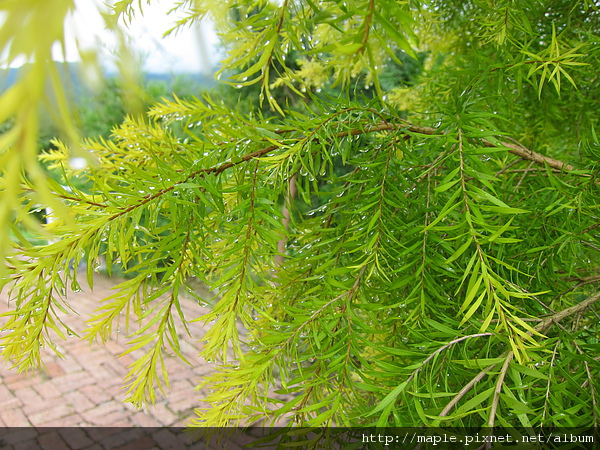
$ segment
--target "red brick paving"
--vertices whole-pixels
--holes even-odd
[[[139,410],[124,402],[123,378],[128,372],[127,366],[143,353],[138,351],[119,357],[127,347],[125,338],[121,334],[107,341],[105,345],[84,341],[72,335],[66,341],[56,338],[57,346],[67,358],[59,359],[54,353],[45,353],[44,360],[46,368],[20,374],[5,361],[0,360],[0,427],[30,427],[14,430],[9,437],[0,434],[0,448],[13,450],[46,448],[50,449],[137,448],[142,449],[163,448],[174,435],[170,430],[157,428],[151,439],[142,432],[136,438],[131,428],[121,436],[113,432],[103,437],[101,428],[95,434],[80,428],[47,430],[36,427],[180,427],[192,415],[194,407],[200,404],[199,394],[194,388],[200,381],[199,373],[210,373],[211,367],[197,356],[200,345],[182,330],[183,349],[192,366],[175,357],[165,356],[165,363],[170,375],[171,390],[165,389],[165,397],[157,389],[155,405]],[[80,315],[61,316],[65,322],[81,336],[85,326],[84,320],[112,293],[111,289],[117,282],[98,275],[94,281],[94,290],[69,294],[68,301]],[[188,300],[183,311],[192,319],[206,313],[206,309]],[[202,323],[195,322],[188,325],[193,336],[198,339],[205,333]],[[7,296],[6,291],[0,293],[0,312],[8,311]],[[103,445],[97,444],[104,438]]]

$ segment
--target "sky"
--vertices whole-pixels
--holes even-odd
[[[127,30],[133,50],[142,58],[144,71],[166,73],[211,73],[212,68],[217,62],[217,48],[218,40],[211,23],[206,21],[193,28],[188,27],[166,38],[161,37],[171,27],[177,16],[166,14],[173,5],[173,0],[153,0],[151,6],[142,1],[143,16],[136,16]],[[75,43],[76,38],[82,48],[90,48],[95,46],[103,49],[101,55],[102,64],[110,71],[115,67],[110,64],[110,51],[116,49],[116,39],[108,31],[104,30],[104,23],[96,5],[101,2],[94,0],[76,0],[76,10],[67,28],[67,61],[77,61],[79,58]]]
[[[142,2],[143,10],[143,16],[137,15],[127,30],[131,40],[132,47],[144,60],[143,68],[148,71],[164,73],[197,72],[209,73],[216,62],[216,54],[217,38],[210,23],[204,22],[195,27],[182,29],[175,35],[163,39],[162,34],[169,29],[178,17],[168,13],[174,2],[170,0],[153,0],[150,6],[146,1]],[[115,40],[104,28],[103,20],[97,10],[98,1],[82,0],[77,0],[75,16],[70,29],[74,36],[78,37],[83,46],[98,45],[102,47],[115,46]],[[68,55],[68,59],[76,59],[73,55]],[[105,57],[103,61],[107,61],[111,58]]]

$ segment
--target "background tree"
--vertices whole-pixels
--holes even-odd
[[[117,316],[133,309],[140,325],[130,330],[130,347],[148,349],[127,375],[128,399],[138,405],[151,401],[167,375],[160,364],[165,350],[179,354],[177,321],[201,320],[210,323],[202,355],[219,369],[202,381],[213,390],[191,424],[210,427],[284,418],[297,425],[460,426],[589,426],[598,424],[598,323],[595,309],[599,296],[598,137],[598,4],[587,1],[398,2],[391,0],[295,2],[199,2],[188,0],[176,4],[188,14],[179,27],[210,15],[220,30],[228,53],[220,72],[233,86],[258,86],[263,109],[240,110],[211,97],[158,102],[144,118],[127,118],[108,140],[88,140],[82,145],[98,163],[78,171],[67,164],[71,150],[65,145],[42,157],[70,175],[90,180],[93,187],[87,191],[47,181],[70,215],[51,225],[58,241],[41,247],[21,241],[5,259],[14,307],[3,327],[2,354],[22,370],[39,363],[40,345],[53,346],[51,334],[66,335],[54,312],[66,308],[65,290],[78,289],[77,262],[87,260],[87,283],[92,284],[96,259],[103,253],[109,267],[117,261],[136,273],[91,317],[85,339],[106,339]],[[379,73],[393,61],[401,65],[424,54],[422,70],[401,87],[384,83]],[[199,318],[184,317],[178,304],[193,300],[213,305],[211,313]],[[187,282],[198,277],[217,295],[200,299]],[[368,100],[356,95],[355,82],[360,75],[374,95]],[[119,1],[115,15],[131,11],[135,2]],[[21,191],[20,200],[33,202],[31,191]],[[282,88],[293,101],[273,95]],[[5,160],[18,157],[4,148]],[[311,100],[296,108],[300,97]]]

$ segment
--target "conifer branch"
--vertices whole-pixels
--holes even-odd
[[[235,161],[231,161],[218,165],[194,171],[183,179],[153,194],[146,195],[143,200],[111,216],[109,220],[113,220],[120,216],[146,204],[173,190],[180,185],[189,182],[199,176],[203,177],[210,174],[217,175],[233,167],[253,159],[262,157],[279,148],[281,145],[271,145],[242,156]],[[354,128],[350,130],[339,132],[333,135],[337,138],[361,135],[383,131],[397,131],[417,134],[434,135],[439,134],[438,129],[414,125],[400,118],[401,124],[382,122],[361,128]],[[526,159],[542,164],[546,164],[558,170],[575,170],[573,166],[545,156],[528,149],[524,146],[506,142],[500,143],[507,148],[509,152]],[[307,136],[299,139],[307,143],[325,123],[342,113],[350,111],[357,108],[348,108],[333,115],[317,127]],[[484,139],[482,142],[486,147],[497,148],[498,146]]]

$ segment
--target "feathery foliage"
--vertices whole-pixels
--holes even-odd
[[[303,426],[587,426],[599,424],[598,314],[600,263],[598,71],[600,67],[600,12],[597,2],[584,0],[474,1],[208,1],[185,0],[175,6],[187,14],[177,27],[211,16],[221,33],[227,54],[219,72],[222,79],[236,87],[259,85],[259,101],[271,109],[240,110],[209,96],[158,102],[144,117],[129,117],[106,139],[90,139],[80,144],[96,161],[85,169],[69,168],[69,145],[39,156],[72,179],[88,179],[89,191],[38,179],[15,168],[34,157],[10,140],[16,132],[33,139],[26,120],[28,103],[3,108],[4,119],[14,114],[14,126],[3,136],[2,221],[15,229],[44,187],[65,212],[47,228],[58,239],[44,246],[17,241],[6,255],[4,284],[16,302],[3,325],[2,354],[22,371],[40,363],[40,348],[69,333],[55,313],[69,308],[64,299],[66,289],[78,290],[77,265],[85,260],[89,284],[100,255],[110,268],[117,263],[133,273],[90,319],[85,339],[107,339],[118,316],[134,310],[142,326],[129,336],[131,349],[146,348],[146,355],[131,366],[127,380],[128,400],[138,405],[151,401],[167,377],[161,362],[165,350],[180,354],[175,319],[204,321],[211,326],[206,335],[193,337],[204,342],[203,357],[217,363],[218,371],[201,381],[213,391],[190,424],[212,427],[283,419]],[[400,86],[380,82],[380,74],[391,61],[398,63],[426,55],[418,76]],[[184,317],[180,304],[188,300],[214,305],[204,317]],[[195,276],[216,292],[215,298],[198,298],[187,282]],[[355,94],[357,76],[376,92],[370,100]],[[131,0],[116,3],[115,14],[131,14],[137,4]]]

